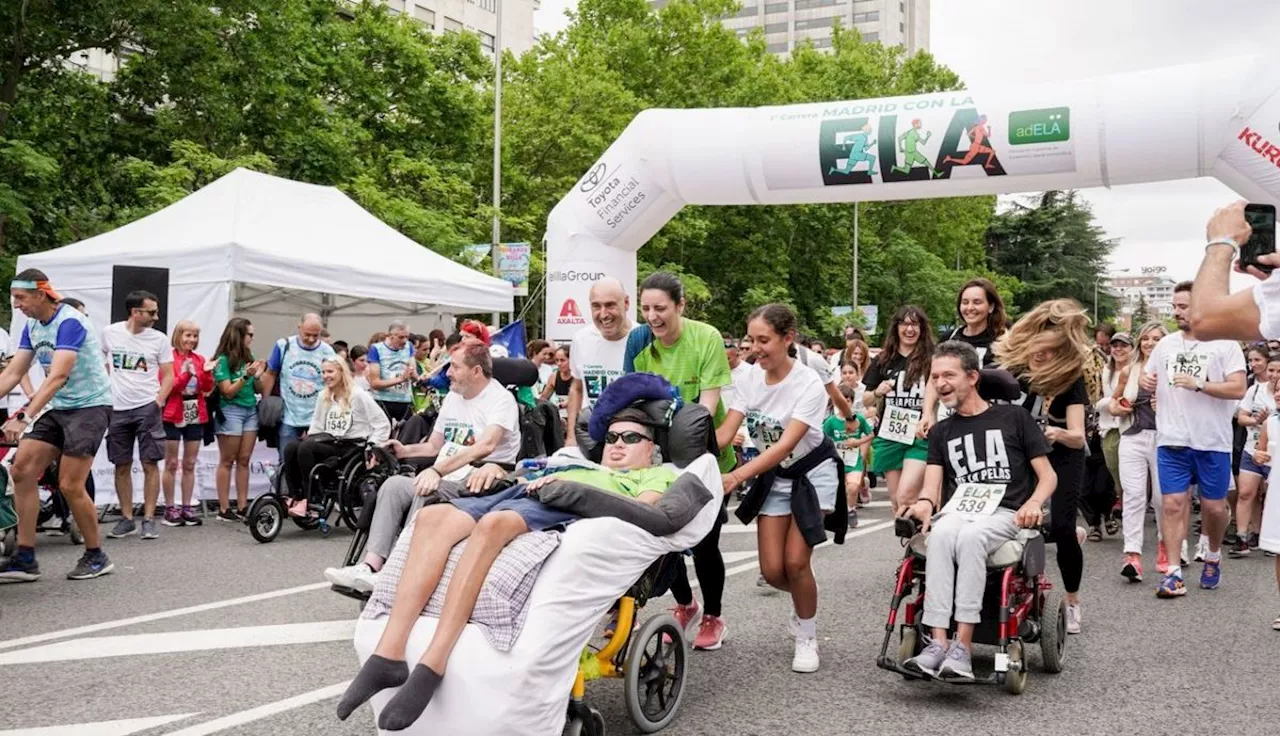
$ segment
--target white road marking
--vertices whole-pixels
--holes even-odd
[[[167,736],[205,736],[266,718],[304,706],[339,696],[344,692],[351,681],[348,680],[296,696],[257,707],[169,733]]]
[[[161,620],[238,605],[266,600],[331,587],[327,581],[203,604],[84,626],[61,630],[15,639],[0,641],[0,650],[9,649],[50,641]]]
[[[44,727],[26,728],[0,731],[0,736],[82,736],[87,733],[96,736],[126,736],[162,726],[199,715],[199,713],[188,713],[163,716],[150,717]]]
[[[0,665],[28,664],[128,656],[302,644],[348,640],[354,638],[355,620],[335,621],[167,632],[101,637],[82,638],[8,652],[0,654]]]

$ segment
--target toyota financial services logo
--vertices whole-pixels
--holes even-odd
[[[583,178],[580,184],[580,190],[584,193],[590,193],[604,182],[607,174],[607,166],[604,162],[600,162]]]

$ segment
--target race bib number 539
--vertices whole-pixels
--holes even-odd
[[[887,406],[878,434],[880,438],[903,444],[914,444],[916,437],[917,426],[921,418],[921,412],[896,406]]]
[[[971,518],[978,518],[990,515],[998,508],[1006,490],[1006,486],[1002,484],[963,483],[959,485],[947,503],[941,510],[945,513],[952,513]]]

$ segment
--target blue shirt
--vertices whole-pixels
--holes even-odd
[[[110,382],[97,338],[84,315],[68,305],[60,305],[48,323],[29,318],[19,339],[19,349],[32,351],[48,376],[50,372],[55,352],[67,350],[76,352],[76,360],[67,381],[54,395],[48,404],[53,411],[113,405]]]
[[[379,377],[384,381],[402,376],[408,367],[414,360],[414,350],[407,341],[400,350],[393,350],[384,342],[370,346],[367,356],[368,363],[379,365]],[[376,400],[387,402],[406,403],[412,402],[411,383],[402,383],[388,388],[371,390],[371,393]]]
[[[316,346],[309,348],[302,346],[296,335],[288,338],[277,341],[268,361],[268,368],[277,374],[280,387],[280,393],[285,405],[283,424],[295,427],[310,427],[319,392],[323,388],[322,361],[337,357],[331,346],[321,341]]]

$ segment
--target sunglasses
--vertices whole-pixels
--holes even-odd
[[[633,445],[645,441],[651,441],[652,438],[642,433],[631,431],[619,432],[608,431],[605,436],[605,442],[607,446],[616,443],[620,438],[626,445]]]
[[[724,342],[722,346],[726,349],[733,349],[738,347],[738,345],[732,342]]]

